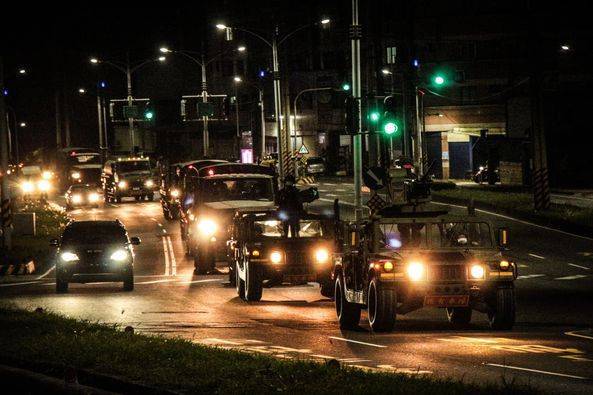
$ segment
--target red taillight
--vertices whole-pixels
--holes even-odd
[[[208,175],[210,176],[213,176],[215,173],[213,169],[209,169],[208,171]]]

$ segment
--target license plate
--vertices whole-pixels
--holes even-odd
[[[429,296],[425,296],[424,305],[434,307],[464,307],[468,306],[469,302],[469,295],[433,295]]]

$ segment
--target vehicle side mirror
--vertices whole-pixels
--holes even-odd
[[[499,240],[498,241],[499,247],[503,248],[507,248],[509,243],[509,233],[508,228],[499,228],[498,231],[498,236]]]
[[[49,241],[49,245],[52,247],[58,247],[59,245],[59,240],[54,238]]]
[[[140,245],[141,243],[141,241],[139,237],[131,237],[130,240],[130,244],[135,245]]]

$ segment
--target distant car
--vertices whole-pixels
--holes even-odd
[[[324,159],[320,157],[309,157],[308,159],[307,157],[305,168],[306,174],[311,175],[316,175],[323,174],[326,172],[326,168]]]
[[[78,207],[98,207],[102,199],[102,195],[99,188],[96,186],[88,184],[76,184],[70,186],[67,191],[65,196],[66,198],[66,208],[69,210]]]
[[[69,283],[106,282],[123,282],[123,290],[132,291],[134,287],[133,269],[134,261],[134,252],[132,246],[141,244],[138,237],[129,238],[127,231],[124,226],[118,219],[114,221],[77,221],[69,223],[66,227],[60,239],[54,239],[50,241],[50,246],[57,247],[56,258],[56,293],[67,293]]]

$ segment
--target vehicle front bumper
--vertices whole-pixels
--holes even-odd
[[[56,277],[63,281],[84,283],[89,282],[104,282],[121,281],[133,271],[133,267],[130,263],[119,264],[108,262],[85,264],[80,262],[75,264],[68,264],[61,263],[56,266]]]

